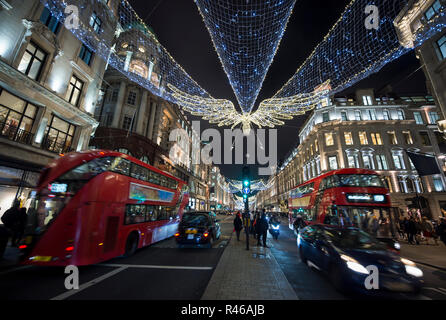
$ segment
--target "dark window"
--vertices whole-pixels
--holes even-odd
[[[95,31],[95,32],[99,34],[101,32],[101,28],[102,22],[101,20],[96,13],[97,12],[93,12],[93,13],[90,19],[90,25]]]
[[[131,105],[135,105],[136,103],[137,93],[133,91],[130,91],[128,96],[127,103]]]
[[[420,134],[421,141],[424,146],[431,146],[431,142],[429,137],[428,132],[422,132],[418,133]]]
[[[439,0],[437,0],[426,10],[425,14],[425,18],[428,20],[432,19],[435,15],[439,13],[441,9],[441,4]]]
[[[30,42],[27,47],[18,68],[18,70],[28,76],[34,80],[38,80],[39,77],[47,56],[47,54],[34,43]]]
[[[441,59],[445,59],[446,57],[446,35],[445,35],[441,37],[437,42],[438,49],[440,53],[441,57]]]
[[[59,30],[60,30],[61,24],[57,18],[53,16],[48,8],[44,7],[44,9],[41,15],[40,20],[43,24],[49,28],[54,34],[58,34]]]
[[[132,118],[128,116],[124,116],[122,128],[125,130],[129,130],[131,128],[132,124]]]
[[[83,45],[82,45],[79,56],[87,65],[90,65],[92,60],[93,55],[93,51],[88,48],[87,46]]]

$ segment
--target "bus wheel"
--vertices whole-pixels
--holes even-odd
[[[138,235],[134,232],[130,234],[127,240],[125,250],[124,256],[127,257],[132,256],[136,251],[138,247]]]

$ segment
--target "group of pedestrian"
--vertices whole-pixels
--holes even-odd
[[[251,224],[248,228],[249,232],[258,240],[257,245],[260,246],[262,245],[267,248],[268,247],[266,243],[267,235],[269,224],[266,215],[264,208],[261,213],[257,211],[258,212],[254,212],[250,219]],[[236,216],[234,219],[234,230],[236,233],[237,241],[240,241],[240,233],[243,228],[243,222],[241,218],[241,213],[237,212]]]
[[[442,217],[439,221],[431,221],[426,217],[421,218],[416,216],[411,215],[413,216],[401,218],[398,225],[398,233],[402,239],[406,239],[410,244],[414,244],[419,245],[422,241],[426,241],[426,244],[429,245],[432,239],[433,244],[438,245],[438,238],[446,245],[446,219]]]
[[[26,208],[20,208],[20,203],[16,200],[13,205],[10,209],[6,210],[1,219],[4,225],[0,225],[0,258],[2,258],[6,248],[8,241],[11,236],[11,246],[17,247],[23,235],[25,228],[27,219],[27,215]]]

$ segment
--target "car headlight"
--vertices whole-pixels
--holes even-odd
[[[415,263],[413,261],[403,258],[401,258],[401,262],[405,265],[406,273],[413,276],[418,277],[423,277],[423,273],[421,269],[417,268]]]
[[[369,271],[357,261],[353,258],[349,256],[345,255],[341,255],[341,259],[343,259],[346,263],[348,268],[356,272],[369,275]]]
[[[394,247],[396,250],[400,250],[401,249],[401,245],[397,242],[394,243]]]

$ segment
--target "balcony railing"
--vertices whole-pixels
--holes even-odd
[[[41,147],[42,149],[55,153],[62,154],[70,152],[75,150],[71,147],[71,144],[67,145],[63,143],[59,143],[55,140],[48,136],[45,136],[45,137],[42,142]]]
[[[20,127],[10,125],[5,122],[0,122],[0,136],[19,143],[31,145],[33,140],[33,136],[34,136],[32,133],[19,128]]]

